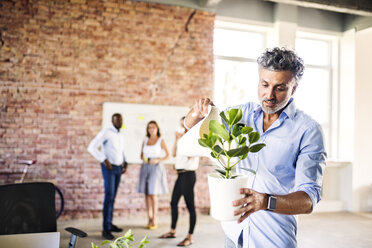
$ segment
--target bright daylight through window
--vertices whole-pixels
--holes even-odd
[[[217,106],[223,108],[247,102],[248,101],[257,101],[257,87],[258,77],[256,60],[265,47],[265,37],[263,33],[253,32],[242,30],[222,28],[217,27],[214,31],[215,79],[214,100]]]
[[[305,65],[305,73],[294,96],[298,108],[304,111],[317,121],[322,126],[327,153],[329,158],[337,156],[337,107],[333,98],[337,98],[337,43],[337,39],[333,38],[313,38],[310,33],[305,36],[299,36],[296,40],[296,52],[303,58]]]

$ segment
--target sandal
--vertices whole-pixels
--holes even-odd
[[[186,238],[181,242],[176,245],[179,246],[183,246],[181,247],[190,246],[192,244],[192,240],[188,238]]]
[[[158,237],[162,239],[176,238],[176,233],[169,232],[164,234],[160,236]]]
[[[158,226],[156,225],[147,225],[147,228],[151,230],[154,230],[158,228]]]

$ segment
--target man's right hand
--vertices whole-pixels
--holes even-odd
[[[192,127],[201,120],[208,114],[208,109],[209,105],[214,105],[212,101],[208,98],[199,98],[195,103],[193,107],[187,115],[185,121],[186,124],[188,128],[191,128]]]
[[[112,170],[112,164],[106,159],[105,161],[104,159],[104,164],[107,170]]]

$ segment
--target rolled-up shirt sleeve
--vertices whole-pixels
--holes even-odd
[[[97,160],[101,162],[103,162],[106,158],[106,157],[103,151],[103,150],[102,146],[101,149],[100,151],[98,148],[103,145],[103,144],[105,140],[105,130],[101,130],[97,135],[90,143],[88,147],[88,150],[91,155]]]
[[[319,124],[315,124],[310,127],[308,127],[301,139],[300,150],[297,160],[296,165],[295,183],[295,187],[294,191],[303,191],[307,193],[312,202],[312,209],[321,199],[321,191],[323,174],[326,164],[326,154],[324,146],[322,130]]]

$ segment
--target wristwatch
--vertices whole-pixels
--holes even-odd
[[[275,196],[268,194],[267,193],[268,197],[268,201],[267,210],[270,211],[274,211],[276,208],[276,204],[277,198]]]

